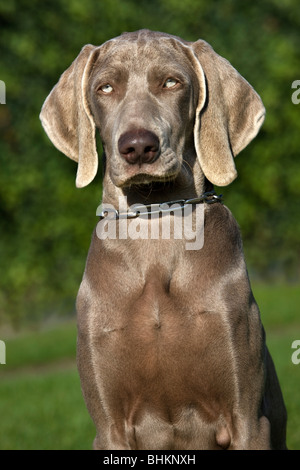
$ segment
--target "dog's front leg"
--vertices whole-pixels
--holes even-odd
[[[93,303],[93,296],[91,296],[90,287],[84,278],[77,297],[77,322],[78,326],[77,349],[77,362],[84,399],[89,412],[94,422],[97,432],[93,447],[98,450],[123,450],[130,449],[128,438],[129,430],[125,430],[126,424],[123,416],[118,416],[112,413],[110,401],[114,397],[107,379],[108,374],[107,367],[109,362],[105,356],[105,344],[103,344],[103,335],[101,332],[101,327],[95,319],[101,317],[101,313],[98,302],[96,307]]]

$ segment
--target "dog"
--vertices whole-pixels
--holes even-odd
[[[190,42],[165,33],[141,30],[123,34],[98,46],[86,45],[72,64],[62,75],[44,103],[40,117],[44,128],[53,144],[68,157],[78,162],[76,185],[80,188],[89,184],[97,174],[98,162],[95,134],[99,131],[103,146],[103,210],[93,236],[77,300],[78,324],[77,360],[84,399],[97,430],[94,449],[137,449],[156,450],[217,449],[286,449],[286,410],[273,363],[267,348],[259,310],[252,293],[244,258],[239,228],[231,213],[215,193],[213,187],[229,185],[237,176],[234,158],[257,134],[264,120],[265,109],[259,96],[247,81],[205,41]],[[178,215],[188,207],[196,231],[203,230],[203,247],[187,250],[185,237],[174,237],[175,229],[170,229],[170,238],[159,235],[151,238],[120,236],[120,224],[138,223],[140,231],[164,220],[164,214],[153,216],[152,205],[170,207],[169,202],[179,204]],[[114,223],[119,236],[105,236],[99,222]],[[196,224],[197,207],[202,209],[204,223]],[[118,208],[121,200],[124,208],[115,210],[112,218],[108,208]],[[175,221],[175,211],[167,210],[168,215]],[[132,211],[137,204],[145,209]]]

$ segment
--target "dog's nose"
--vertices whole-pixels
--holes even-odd
[[[145,129],[136,129],[134,130],[128,131],[121,135],[118,142],[118,146],[120,154],[128,163],[133,164],[152,163],[158,158],[160,149],[159,140],[157,136],[152,132]]]

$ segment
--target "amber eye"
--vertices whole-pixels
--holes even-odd
[[[179,83],[178,80],[177,80],[173,78],[170,78],[166,80],[163,86],[165,88],[170,89],[175,88],[178,83]]]
[[[106,94],[109,94],[113,92],[113,88],[110,84],[106,84],[100,87],[99,88],[100,91]]]

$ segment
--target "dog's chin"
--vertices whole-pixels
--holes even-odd
[[[141,190],[145,189],[146,190],[150,188],[153,190],[160,189],[169,184],[176,179],[178,173],[167,175],[162,176],[158,176],[147,174],[140,173],[142,174],[137,174],[121,182],[118,186],[122,189],[130,188],[132,187],[136,187]]]

